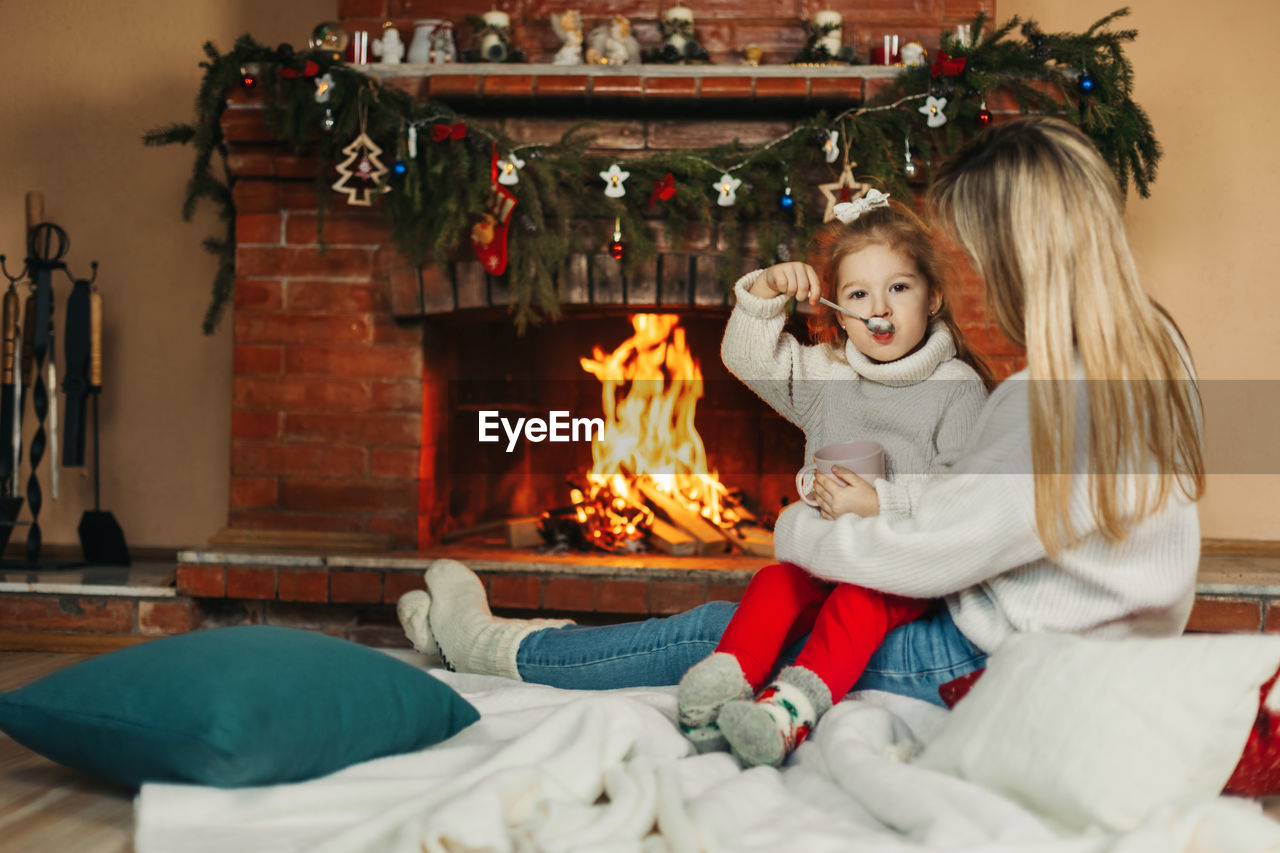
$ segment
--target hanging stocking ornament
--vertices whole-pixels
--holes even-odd
[[[360,118],[361,133],[343,151],[347,158],[335,168],[341,177],[331,186],[335,191],[348,193],[347,204],[355,206],[371,206],[371,195],[388,192],[391,187],[381,180],[389,173],[379,158],[383,151],[366,133],[366,115],[362,107]]]
[[[486,272],[494,276],[501,276],[508,265],[508,234],[511,216],[517,203],[516,196],[499,182],[500,171],[496,142],[492,148],[490,187],[484,210],[472,228],[470,236],[473,247]]]

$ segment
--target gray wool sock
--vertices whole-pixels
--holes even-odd
[[[831,706],[830,691],[814,672],[800,667],[787,667],[780,672],[777,680],[768,686],[755,701],[736,700],[725,705],[716,721],[732,752],[746,766],[778,766],[805,739],[816,722]]]
[[[833,702],[830,690],[822,679],[813,671],[803,667],[795,666],[789,666],[782,669],[776,678],[776,682],[792,685],[800,689],[813,706],[815,714],[815,722],[832,707]]]
[[[729,653],[715,652],[689,669],[680,681],[677,691],[678,717],[683,731],[713,724],[720,709],[726,702],[736,699],[752,697],[753,692],[736,657]]]
[[[533,632],[573,624],[571,620],[535,619],[510,619],[495,617],[490,610],[485,589],[479,578],[466,566],[454,560],[442,559],[434,562],[426,571],[425,578],[431,599],[428,622],[446,665],[458,672],[500,676],[520,680],[516,657],[521,642]]]

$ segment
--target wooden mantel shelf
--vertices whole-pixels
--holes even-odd
[[[618,66],[584,65],[463,63],[455,64],[371,64],[357,67],[363,72],[420,99],[483,101],[517,99],[687,101],[708,100],[738,102],[823,101],[860,102],[887,88],[902,69],[894,66],[800,65],[677,65],[647,64]]]

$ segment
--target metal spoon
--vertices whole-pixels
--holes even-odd
[[[825,298],[820,297],[820,302],[845,314],[863,322],[872,334],[891,334],[895,330],[892,322],[880,317],[864,318],[857,315],[851,311]]]

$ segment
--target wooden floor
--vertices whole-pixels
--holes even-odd
[[[133,791],[63,768],[32,752],[0,732],[0,849],[36,853],[120,853],[133,850]],[[81,660],[89,655],[42,652],[0,652],[0,690],[11,690],[46,674]]]

